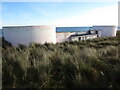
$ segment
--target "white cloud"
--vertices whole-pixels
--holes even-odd
[[[65,18],[52,22],[53,23],[57,26],[85,26],[100,25],[117,25],[118,23],[118,6],[116,5],[114,5],[112,6],[100,8],[97,8],[87,12],[79,16],[80,15],[72,16],[74,17]]]

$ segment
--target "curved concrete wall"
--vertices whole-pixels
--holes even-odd
[[[15,46],[19,44],[22,44],[29,45],[29,43],[37,43],[44,44],[46,42],[50,43],[54,43],[55,45],[56,41],[56,30],[54,26],[18,26],[18,27],[16,26],[14,27],[3,27],[3,35],[5,39],[6,40],[10,42]]]
[[[56,42],[58,43],[68,41],[70,41],[69,37],[74,34],[76,33],[74,32],[70,33],[72,32],[57,32],[56,35]]]
[[[92,30],[100,30],[101,32],[101,37],[110,36],[114,36],[112,37],[116,36],[117,28],[116,26],[94,26],[93,25]]]

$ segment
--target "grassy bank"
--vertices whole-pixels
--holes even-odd
[[[96,39],[76,42],[70,42],[58,43],[55,45],[46,43],[43,45],[31,43],[29,47],[22,45],[17,46],[19,47],[14,47],[9,43],[3,40],[2,55],[2,61],[3,69],[2,67],[3,75],[2,79],[3,87],[4,88],[14,88],[21,88],[19,87],[26,88],[66,88],[70,87],[77,88],[104,88],[102,87],[109,88],[120,88],[120,68],[119,47],[119,42],[120,32],[118,32],[116,37],[98,38]]]

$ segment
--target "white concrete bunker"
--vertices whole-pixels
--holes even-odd
[[[12,43],[12,45],[17,46],[15,45],[22,44],[29,45],[31,43],[37,43],[44,44],[45,42],[50,43],[54,43],[55,45],[56,41],[56,30],[54,26],[15,26],[13,27],[3,27],[3,36],[5,39],[6,40]]]
[[[2,32],[4,39],[11,43],[12,45],[17,46],[19,44],[29,45],[31,43],[36,43],[43,44],[47,42],[48,43],[54,43],[54,45],[57,41],[57,43],[67,41],[77,41],[82,40],[91,39],[99,37],[107,37],[107,36],[111,37],[115,37],[116,35],[117,27],[115,26],[93,26],[92,29],[84,32],[77,31],[71,32],[56,32],[56,27],[52,26],[40,25],[42,26],[15,26],[3,27]]]
[[[94,26],[93,25],[92,30],[96,30],[100,32],[100,34],[99,32],[100,37],[113,36],[113,37],[116,36],[117,27],[115,26]]]

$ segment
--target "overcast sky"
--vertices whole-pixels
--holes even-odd
[[[4,26],[17,25],[48,25],[65,26],[84,26],[101,25],[117,25],[118,23],[118,3],[116,2],[3,2],[2,5],[2,23]]]

